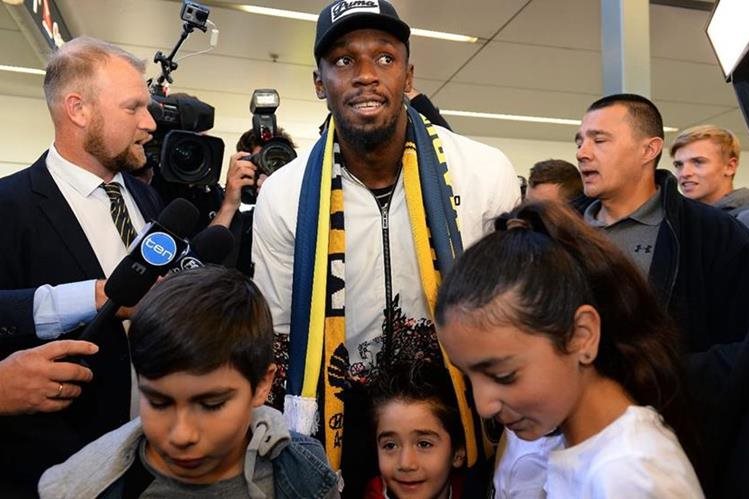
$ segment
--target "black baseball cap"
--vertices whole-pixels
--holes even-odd
[[[406,45],[407,52],[409,48],[410,27],[400,19],[393,5],[386,0],[337,0],[324,8],[318,17],[314,50],[315,58],[318,62],[330,46],[334,42],[342,35],[358,29],[376,29],[390,33]]]

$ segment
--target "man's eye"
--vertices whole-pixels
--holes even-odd
[[[335,58],[334,64],[337,66],[342,67],[348,65],[352,62],[352,59],[348,56],[343,56],[336,59]]]
[[[384,54],[379,57],[378,62],[381,64],[390,64],[394,61],[393,57],[387,54]]]

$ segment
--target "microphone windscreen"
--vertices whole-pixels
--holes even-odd
[[[194,230],[199,218],[199,212],[195,206],[184,198],[176,198],[163,209],[157,220],[160,225],[170,231],[175,235],[181,238],[187,238]]]
[[[158,273],[141,265],[128,254],[113,271],[107,280],[105,287],[105,294],[110,300],[119,305],[128,307],[133,306],[142,298],[154,283],[158,277]]]
[[[215,225],[208,227],[196,235],[190,242],[191,251],[198,257],[203,264],[222,264],[233,248],[234,242],[234,238],[230,231],[224,226]]]

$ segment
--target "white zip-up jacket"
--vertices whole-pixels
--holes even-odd
[[[393,302],[397,299],[395,310],[396,324],[393,341],[416,348],[434,334],[432,320],[422,288],[407,208],[402,175],[398,179],[386,215],[382,211],[373,194],[357,179],[344,168],[343,177],[345,231],[345,292],[346,342],[352,374],[366,375],[375,362],[375,355],[381,349],[387,281],[391,286]],[[254,217],[252,255],[255,266],[254,280],[268,301],[277,334],[289,334],[296,223],[300,189],[310,151],[306,151],[293,161],[276,172],[265,181],[256,205]],[[511,163],[501,151],[436,126],[447,159],[464,249],[493,229],[493,220],[499,215],[514,208],[520,199],[519,184]],[[389,263],[382,242],[389,241]]]

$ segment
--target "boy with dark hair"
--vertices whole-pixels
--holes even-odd
[[[328,465],[321,445],[313,439],[289,432],[280,413],[264,405],[276,370],[272,360],[272,320],[265,300],[255,285],[238,271],[215,267],[206,267],[174,275],[154,287],[141,302],[133,319],[129,335],[131,353],[141,395],[140,417],[88,445],[64,463],[47,470],[38,485],[41,497],[65,498],[92,497],[194,497],[259,498],[338,497],[337,478]]]

